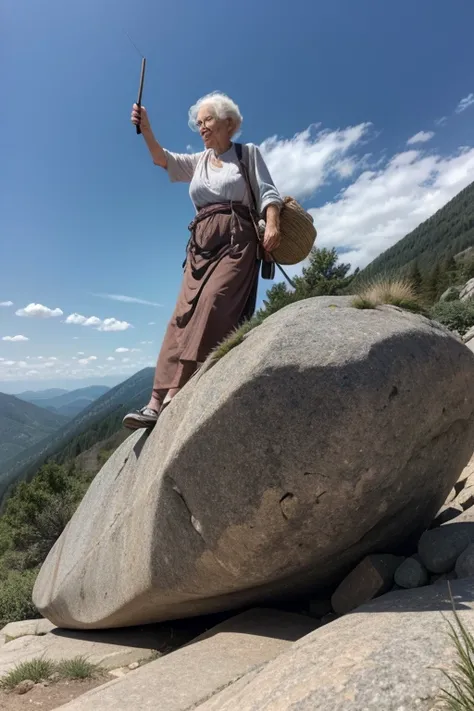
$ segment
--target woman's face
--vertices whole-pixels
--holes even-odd
[[[207,149],[211,148],[215,149],[225,147],[230,140],[232,128],[230,118],[222,119],[216,118],[212,105],[202,105],[198,112],[196,123],[205,146]]]

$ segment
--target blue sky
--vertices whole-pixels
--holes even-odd
[[[2,8],[1,89],[8,102],[2,113],[0,182],[1,206],[0,303],[0,330],[0,391],[118,381],[154,361],[179,288],[188,225],[193,213],[186,186],[170,184],[164,171],[153,166],[128,120],[137,88],[140,60],[124,33],[126,29],[148,58],[144,99],[157,137],[172,151],[200,150],[200,140],[187,126],[187,107],[204,94],[218,88],[237,100],[244,116],[242,140],[260,144],[281,192],[299,197],[315,216],[320,246],[336,246],[354,266],[362,266],[432,213],[474,179],[474,42],[474,5],[468,0],[399,0],[395,3],[372,0],[293,1],[245,0],[239,3],[141,0],[46,0],[39,2],[4,0]],[[106,294],[140,299],[160,306],[111,299]],[[28,340],[3,340],[21,336]]]

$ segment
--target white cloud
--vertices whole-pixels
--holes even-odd
[[[22,335],[16,335],[14,336],[6,336],[2,337],[3,342],[4,341],[13,342],[24,342],[29,341],[29,338]]]
[[[13,306],[13,302],[11,301],[3,301],[5,302],[0,302],[0,307],[9,307]]]
[[[434,121],[435,125],[440,127],[445,125],[446,124],[448,119],[447,118],[446,116],[442,116]]]
[[[316,131],[314,125],[289,139],[280,139],[276,136],[266,139],[260,146],[275,183],[283,195],[288,194],[301,199],[310,197],[316,190],[333,178],[346,178],[353,174],[361,159],[347,155],[367,137],[371,123],[362,123],[345,129]]]
[[[133,327],[131,324],[125,321],[120,321],[114,318],[106,318],[98,329],[100,331],[110,332],[123,331]]]
[[[465,97],[461,99],[455,110],[457,114],[461,113],[467,109],[472,105],[474,104],[474,93],[470,93]]]
[[[114,352],[119,353],[124,353],[129,352],[130,349],[125,347],[120,347],[114,350],[116,351]]]
[[[131,352],[134,353],[132,352],[138,353],[136,352],[141,352],[141,349],[139,348],[132,348],[131,350],[130,348],[130,352]]]
[[[83,352],[78,352],[77,355],[85,355],[85,353]]]
[[[115,361],[115,358],[111,356],[106,359],[108,361]]]
[[[86,317],[80,314],[74,313],[66,318],[65,323],[69,325],[79,325],[87,327],[91,327],[99,331],[107,332],[122,331],[132,328],[132,324],[125,321],[121,321],[114,318],[107,318],[103,320],[95,316],[90,317]]]
[[[6,360],[8,361],[4,361],[4,364],[7,366],[11,366],[15,365],[15,361],[11,360]]]
[[[150,322],[148,322],[149,327],[150,326],[152,326],[156,325],[156,323],[152,321]]]
[[[79,337],[78,336],[74,336],[73,339],[74,340],[79,340]]]
[[[424,143],[430,141],[434,137],[435,133],[431,131],[420,131],[407,140],[407,145],[413,145],[419,143]]]
[[[59,359],[56,357],[48,357],[48,360],[51,361],[56,361]]]
[[[40,374],[39,373],[39,371],[33,369],[33,370],[28,371],[26,374],[26,376],[31,376]]]
[[[29,367],[28,363],[25,361],[18,361],[17,364],[17,366],[21,368],[25,368]]]
[[[92,362],[97,360],[97,357],[92,355],[86,358],[80,359],[77,361],[82,365],[87,365]]]
[[[451,156],[429,155],[417,150],[406,151],[396,155],[376,168],[362,172],[352,184],[340,192],[336,199],[319,208],[311,210],[318,232],[317,246],[344,248],[343,261],[351,263],[353,267],[363,267],[379,254],[392,245],[439,209],[472,181],[474,173],[474,149],[461,149]]]
[[[94,295],[96,296],[108,299],[115,301],[126,303],[138,304],[156,307],[162,307],[162,304],[140,298],[117,294],[100,293]]]
[[[49,361],[43,364],[44,369],[45,368],[49,368],[56,367],[56,365],[54,361]]]
[[[122,362],[125,363],[126,363],[130,362],[130,358],[122,358]]]
[[[15,312],[17,316],[23,317],[40,318],[49,318],[58,317],[63,315],[63,311],[59,308],[51,309],[41,304],[31,303],[23,309],[20,309]]]
[[[153,343],[153,341],[141,341],[140,344],[143,345],[149,345]]]

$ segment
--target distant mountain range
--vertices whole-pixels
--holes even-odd
[[[456,255],[474,244],[474,181],[433,215],[422,223],[418,227],[376,258],[363,270],[358,274],[357,282],[373,279],[384,276],[391,276],[406,273],[410,266],[416,262],[420,271],[423,275],[434,269],[436,265]]]
[[[69,418],[73,418],[99,397],[110,390],[108,386],[96,385],[70,391],[58,389],[52,389],[38,392],[30,391],[18,394],[17,397]]]
[[[0,500],[10,486],[20,479],[29,479],[47,459],[54,459],[60,462],[74,458],[97,443],[108,438],[121,428],[121,421],[126,412],[144,405],[148,400],[152,388],[154,368],[145,368],[123,382],[109,390],[68,422],[61,416],[32,404],[13,398],[24,406],[28,406],[50,417],[60,419],[62,426],[57,427],[51,435],[36,442],[6,461],[0,461]]]
[[[51,398],[70,392],[69,390],[60,388],[52,388],[36,391],[31,390],[13,394],[20,399],[26,400],[30,402],[35,402],[38,400]]]
[[[34,446],[40,441],[46,439],[66,423],[67,418],[57,413],[53,413],[34,404],[26,402],[12,395],[0,393],[0,470],[6,461],[18,455],[27,448]]]

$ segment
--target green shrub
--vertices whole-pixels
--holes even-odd
[[[84,656],[78,656],[71,659],[65,659],[57,663],[51,660],[40,657],[23,662],[17,665],[0,680],[0,687],[7,689],[13,689],[23,681],[28,680],[38,683],[50,679],[53,674],[57,674],[59,679],[78,680],[90,679],[101,675],[106,672],[99,666],[90,662]]]
[[[2,626],[10,622],[37,618],[39,615],[37,610],[32,601],[32,593],[34,584],[38,571],[36,570],[18,571],[14,570],[8,572],[5,578],[0,581],[0,623]]]
[[[450,587],[449,588],[454,617],[454,623],[448,622],[450,630],[450,637],[456,651],[455,673],[442,671],[451,684],[451,689],[442,689],[442,696],[450,711],[474,711],[474,638],[461,621],[457,613]]]
[[[35,683],[39,683],[48,679],[55,670],[55,663],[49,660],[41,658],[38,658],[23,662],[17,665],[6,675],[1,679],[0,683],[3,688],[12,689],[24,680],[30,680]]]
[[[71,659],[66,659],[58,663],[57,670],[61,678],[68,679],[88,679],[98,675],[101,670],[99,666],[90,662],[83,656],[78,656]]]
[[[25,554],[24,563],[26,568],[32,568],[41,564],[70,519],[87,489],[88,483],[75,472],[70,471],[52,462],[43,466],[31,482],[21,482],[8,500],[0,524],[0,530],[5,529],[3,537],[5,541],[10,540],[10,549]],[[8,555],[8,547],[4,552],[4,556]]]
[[[436,303],[431,309],[430,314],[433,319],[444,325],[451,330],[456,331],[462,336],[474,325],[474,301],[470,300],[462,301],[459,300],[447,302],[445,301]]]

